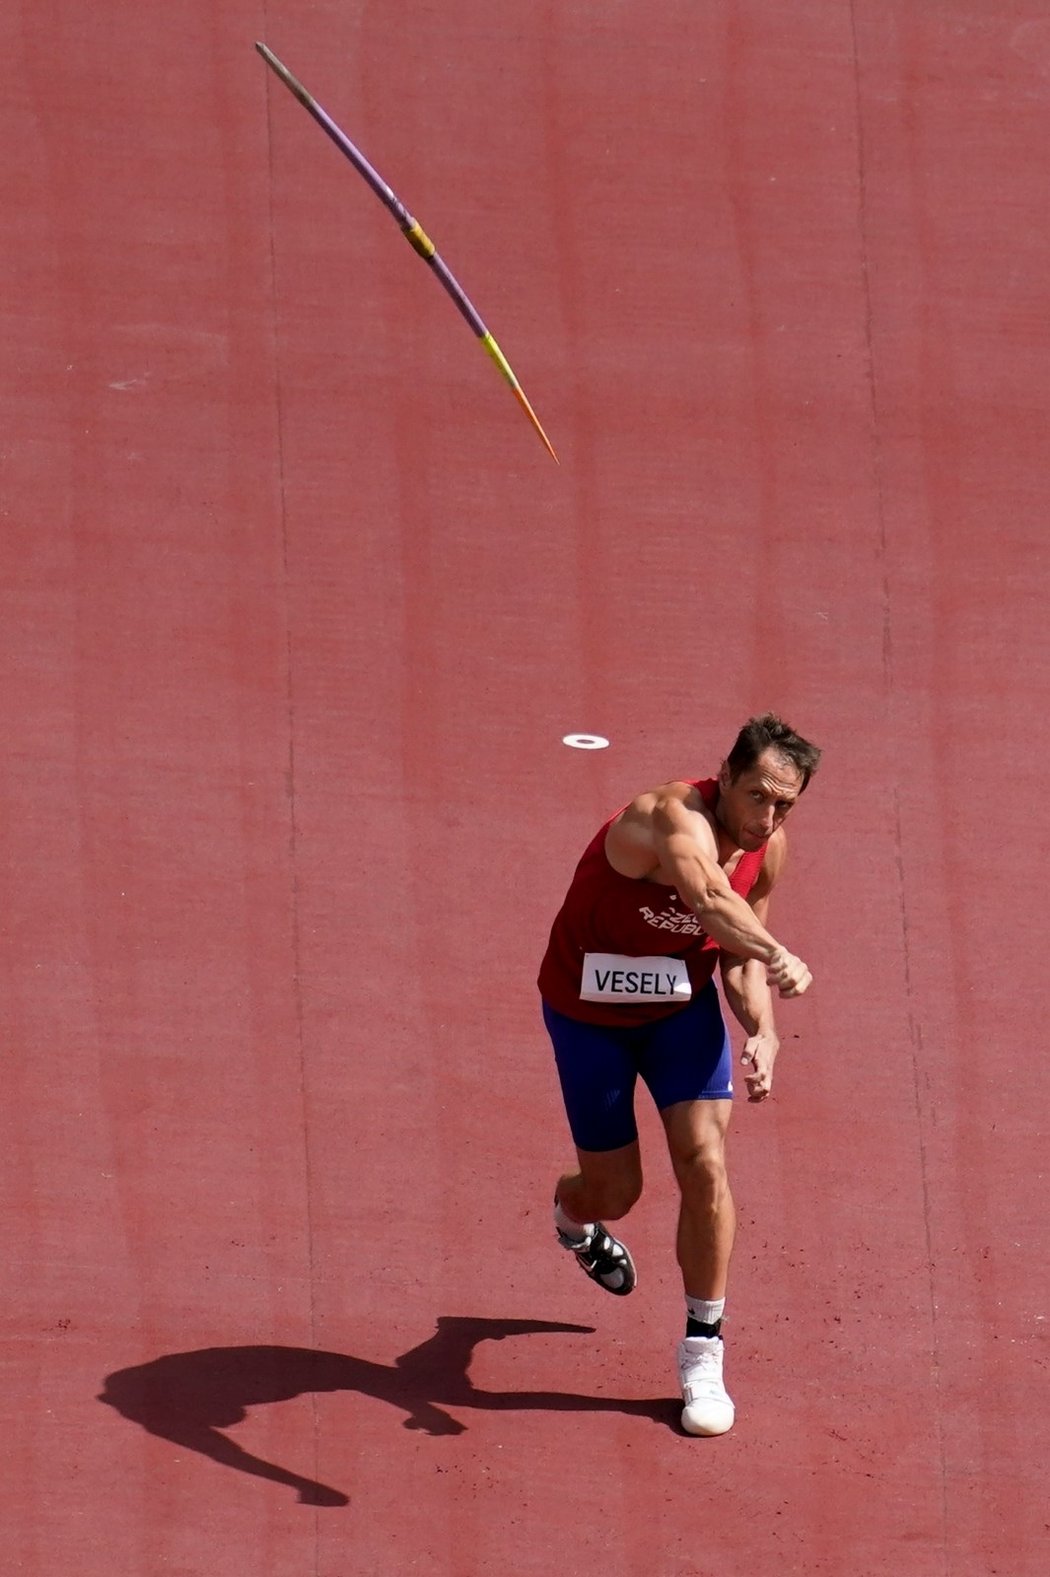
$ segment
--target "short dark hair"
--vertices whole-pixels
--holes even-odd
[[[751,769],[765,750],[773,749],[793,765],[802,775],[802,790],[806,787],[812,774],[817,770],[821,757],[820,749],[806,740],[774,714],[767,713],[749,719],[741,729],[727,758],[730,780],[735,781],[742,773]]]

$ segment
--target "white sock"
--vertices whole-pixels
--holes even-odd
[[[715,1324],[723,1317],[726,1298],[715,1300],[705,1300],[691,1297],[687,1294],[685,1299],[688,1315],[694,1319],[704,1324]]]
[[[595,1223],[580,1223],[574,1220],[566,1214],[561,1205],[560,1201],[556,1198],[554,1208],[554,1222],[557,1230],[565,1236],[576,1242],[582,1243],[586,1242],[595,1230]]]

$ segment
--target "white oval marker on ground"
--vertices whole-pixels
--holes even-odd
[[[609,740],[599,735],[586,733],[573,733],[563,736],[562,743],[572,748],[584,750],[596,750],[608,747]]]

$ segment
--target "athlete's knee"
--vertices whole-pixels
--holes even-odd
[[[710,1141],[695,1144],[679,1151],[674,1157],[674,1168],[683,1200],[697,1208],[718,1209],[727,1194],[729,1187],[724,1147],[720,1141]]]

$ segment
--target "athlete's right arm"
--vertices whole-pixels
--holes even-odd
[[[695,910],[709,936],[728,952],[762,962],[781,996],[798,996],[807,989],[812,977],[802,961],[789,953],[761,924],[750,905],[733,890],[719,862],[716,836],[705,814],[687,803],[696,793],[690,784],[675,782],[637,797],[610,830],[606,840],[606,853],[612,866],[624,875],[665,880],[675,885],[684,902]]]

